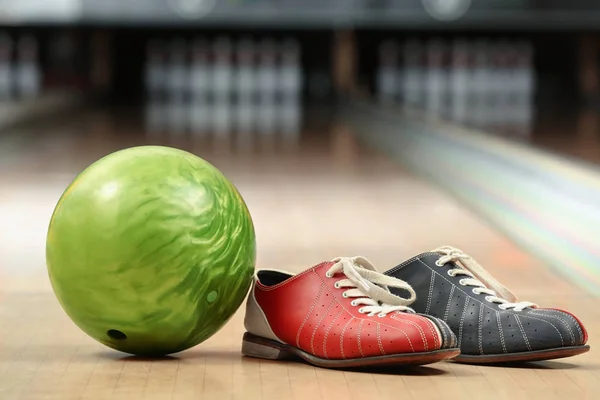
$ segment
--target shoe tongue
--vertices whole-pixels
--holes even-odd
[[[489,289],[490,289],[496,293],[498,297],[512,303],[518,302],[518,297],[503,285],[492,275],[487,271],[477,262],[473,258],[469,257],[470,258],[456,260],[455,263],[459,264],[464,269],[470,272]]]

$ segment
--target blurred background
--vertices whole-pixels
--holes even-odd
[[[600,251],[595,241],[600,235],[600,75],[598,34],[600,3],[587,0],[61,0],[1,0],[0,7],[0,251],[4,274],[23,277],[25,288],[32,285],[26,274],[43,269],[45,229],[56,200],[75,174],[103,155],[133,145],[158,144],[184,148],[213,162],[239,185],[255,213],[260,247],[259,261],[271,265],[293,258],[305,267],[324,258],[298,237],[318,235],[328,249],[325,258],[338,256],[337,251],[360,253],[364,241],[377,241],[377,233],[350,235],[355,226],[344,223],[377,206],[381,190],[393,181],[398,186],[396,207],[408,210],[402,219],[385,219],[394,213],[390,205],[377,214],[384,233],[430,223],[444,219],[445,208],[429,202],[412,183],[415,178],[434,188],[552,267],[555,273],[594,294],[600,293]],[[355,204],[331,223],[334,234],[323,233],[327,215],[300,206],[310,196],[313,206],[335,210],[333,203],[364,191],[376,194]],[[434,237],[453,245],[455,235],[463,235],[462,245],[477,244],[478,233],[465,236],[462,216],[456,218]],[[317,200],[342,181],[348,183],[325,205]],[[399,168],[396,175],[373,154],[381,155]],[[410,208],[423,207],[429,211],[410,221]],[[288,194],[277,201],[266,194],[279,190]],[[289,229],[297,233],[286,241],[277,233]]]

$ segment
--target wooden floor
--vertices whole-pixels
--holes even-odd
[[[115,128],[108,117],[91,115],[57,128],[16,132],[0,137],[0,399],[278,399],[534,399],[594,399],[600,391],[600,364],[593,349],[600,329],[600,312],[597,301],[526,254],[453,199],[384,158],[361,149],[343,126],[333,128],[330,135],[311,135],[297,148],[274,149],[263,143],[261,151],[215,150],[203,141],[146,139],[132,130]],[[157,360],[136,359],[103,347],[77,329],[66,316],[53,296],[46,274],[44,258],[45,232],[54,204],[74,174],[99,157],[119,148],[144,143],[169,144],[191,150],[211,161],[235,182],[250,207],[258,233],[258,266],[299,271],[318,262],[342,255],[365,255],[382,271],[417,253],[450,243],[472,254],[520,296],[546,306],[566,308],[578,314],[587,325],[593,351],[580,357],[516,368],[467,366],[449,362],[405,370],[369,371],[333,371],[296,363],[272,362],[241,357],[243,307],[223,329],[206,342],[173,358]]]

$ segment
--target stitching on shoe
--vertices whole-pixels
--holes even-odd
[[[410,339],[409,335],[403,330],[397,327],[391,326],[384,324],[380,324],[382,325],[400,332],[405,336],[410,346],[412,351],[415,352],[414,347],[411,340]],[[427,344],[428,343],[424,342],[424,348],[427,349]]]
[[[336,316],[332,321],[326,330],[323,340],[323,348],[324,358],[328,359],[327,352],[327,339],[333,325],[342,313],[346,311],[342,306],[341,309]],[[339,301],[335,300],[337,301],[335,302],[339,304]]]
[[[507,350],[504,338],[503,327],[502,329],[500,313],[497,310],[496,312],[497,322],[499,330],[501,342],[504,353],[507,353]]]
[[[442,278],[468,297],[469,295],[463,289],[448,279],[442,274],[435,270],[419,258],[426,255],[438,255],[435,253],[425,253],[408,261],[393,269],[392,271],[400,269],[411,262],[418,261],[429,269],[435,275],[437,275]],[[482,337],[483,314],[484,308],[497,312],[499,311],[494,308],[489,306],[477,298],[471,298],[480,305],[479,327],[479,350],[481,355],[484,355]],[[542,319],[536,318],[530,315],[533,312],[529,311],[529,312],[520,314],[521,316],[546,323],[553,327],[559,335],[561,342],[561,346],[564,346],[564,340],[560,332],[556,326],[550,322]],[[517,313],[507,311],[506,309],[505,313],[511,314],[516,316]],[[576,323],[577,328],[580,330],[579,324]],[[582,335],[581,331],[579,335]]]
[[[440,277],[464,294],[466,295],[464,296],[469,296],[469,294],[460,287],[457,285],[452,281],[446,278],[447,277],[431,268],[426,264],[423,261],[419,260],[422,264],[429,268],[432,272],[434,274]],[[474,300],[487,307],[483,302],[478,299],[474,298]],[[490,307],[487,308],[489,308],[495,311],[495,309]],[[460,268],[457,265],[456,268]]]
[[[363,322],[365,321],[364,319],[360,319],[360,321],[357,333],[357,339],[359,351],[362,357],[364,357],[364,354],[362,349],[361,338],[361,334]]]
[[[422,340],[424,344],[424,348],[427,352],[428,348],[428,344],[426,336],[423,330],[420,325],[413,321],[409,319],[399,318],[397,313],[390,317],[400,322],[408,324],[414,326],[418,330]],[[432,332],[432,336],[434,337],[434,343],[437,349],[437,342],[436,335],[432,328],[429,324],[429,319],[420,316],[416,316],[422,318]],[[400,329],[386,324],[381,324],[387,327],[395,329]],[[410,343],[410,340],[407,335],[407,337]],[[411,346],[412,349],[412,343]]]
[[[478,338],[480,354],[482,355],[484,354],[483,350],[482,331],[483,321],[483,317],[484,305],[480,302],[479,301],[480,307],[479,315],[478,332]]]
[[[584,340],[584,335],[580,325],[579,321],[570,314],[568,312],[564,311],[554,310],[556,312],[564,315],[575,323],[575,325],[579,333],[581,341],[582,343]],[[551,310],[546,310],[549,311]]]
[[[383,354],[381,355],[386,355],[386,354],[383,348],[381,339],[380,330],[380,325],[378,322],[376,325],[376,332],[377,340],[380,351]]]
[[[438,346],[436,335],[434,330],[433,330],[430,325],[430,329],[434,338],[434,343],[437,349],[438,348],[442,348],[442,345],[448,343],[447,333],[445,328],[440,324],[439,326],[433,321],[431,321],[431,324],[435,324],[440,332],[442,336],[442,343],[439,344],[439,347]],[[440,320],[441,323],[446,325],[445,321]]]
[[[449,311],[452,301],[451,301],[455,290],[455,286],[453,285],[452,285],[448,298],[444,316],[444,318],[445,322],[448,318]]]
[[[554,318],[558,320],[564,325],[568,332],[570,336],[571,340],[571,345],[575,345],[575,338],[573,332],[570,327],[568,322],[564,319],[559,316],[555,315],[553,315],[550,313],[546,313],[530,311],[530,312],[526,313],[529,314],[543,317]]]
[[[515,318],[518,325],[521,331],[525,341],[527,347],[530,352],[532,349],[531,347],[525,331],[520,320],[518,315],[515,315]]]
[[[556,330],[560,337],[561,341],[561,346],[564,346],[564,343],[563,338],[560,332],[555,325],[548,321],[538,318],[536,318],[528,314],[522,314],[522,317],[526,318],[530,318],[539,321],[544,322],[550,325]]]
[[[329,312],[331,308],[336,301],[334,298],[329,304],[324,312],[322,316],[316,324],[312,334],[311,341],[311,350],[312,354],[316,354],[314,348],[314,341],[316,333],[325,317]]]
[[[429,268],[435,274],[442,278],[466,296],[470,296],[470,294],[462,289],[461,287],[445,277],[444,274],[439,273],[431,268],[426,264],[419,260],[422,263]],[[472,297],[473,300],[477,302],[482,306],[494,312],[499,311],[495,308],[487,305],[486,302],[480,300]],[[511,312],[508,310],[503,310],[503,312]],[[457,265],[456,268],[460,268]]]
[[[459,330],[459,337],[457,338],[458,342],[458,346],[459,348],[462,342],[462,335],[465,318],[467,308],[470,302],[470,296],[467,296],[461,317],[460,321]]]
[[[301,332],[313,311],[322,294],[325,287],[325,284],[322,282],[321,286],[317,295],[312,305],[299,328],[297,333],[296,342],[296,346],[300,349],[300,345],[299,341],[301,333]]]
[[[434,322],[429,318],[425,317],[421,315],[415,315],[416,318],[422,321],[426,324],[432,333],[433,338],[434,342],[434,346],[436,346],[436,348],[441,347],[441,343],[438,343],[438,337],[436,333],[435,334],[435,329]],[[426,337],[423,338],[425,348],[428,349],[428,343],[426,339]],[[419,324],[416,325],[420,332],[423,332]],[[401,315],[397,313],[396,315]],[[415,321],[411,321],[411,323],[413,322]],[[424,336],[424,331],[423,334]]]
[[[431,270],[431,277],[429,290],[425,314],[429,314],[432,300],[434,287],[435,277],[435,271]]]
[[[346,357],[344,351],[343,343],[344,339],[345,332],[350,323],[355,319],[357,319],[353,316],[351,316],[350,320],[347,322],[342,330],[340,337],[340,347],[342,358],[345,359]]]

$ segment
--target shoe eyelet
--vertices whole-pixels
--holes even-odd
[[[475,295],[479,295],[481,294],[477,288],[473,288],[475,289],[472,289],[472,291]]]
[[[465,286],[465,281],[464,279],[460,279],[459,282],[459,283],[461,286]]]
[[[444,265],[445,264],[440,264],[439,261],[439,260],[435,262],[435,265],[438,267],[443,267]]]
[[[376,315],[379,317],[380,318],[384,318],[386,315],[380,313]]]
[[[364,312],[363,308],[359,308],[358,311],[359,313],[363,314]]]
[[[353,306],[357,306],[356,302],[354,300],[350,302],[350,305]]]
[[[485,299],[487,302],[492,303],[490,296],[486,296]]]
[[[340,288],[339,283],[339,281],[338,281],[334,283],[334,288],[338,289]]]
[[[328,272],[326,272],[325,275],[327,278],[331,278],[334,276]]]
[[[507,310],[504,305],[505,304],[500,304],[498,307],[502,310]]]
[[[454,277],[455,277],[455,275],[452,271],[454,270],[448,270],[447,273],[449,276]]]
[[[343,298],[347,298],[348,297],[346,292],[343,292],[342,295]]]

